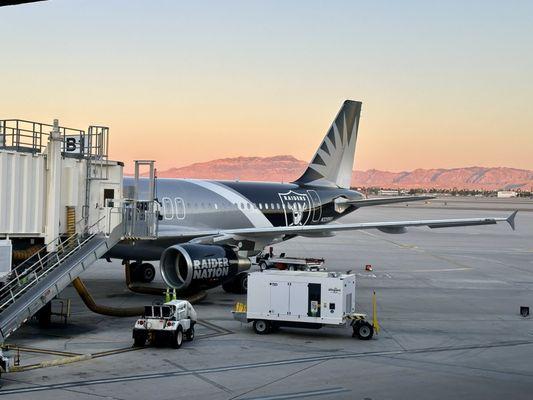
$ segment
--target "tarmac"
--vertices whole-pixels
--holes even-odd
[[[9,338],[9,343],[19,350],[21,371],[3,374],[0,399],[186,399],[294,399],[307,398],[376,400],[380,399],[457,398],[482,399],[531,399],[533,391],[533,317],[521,317],[520,306],[533,307],[533,201],[521,199],[445,198],[433,201],[400,205],[363,208],[344,218],[340,222],[355,222],[493,216],[507,216],[510,210],[519,209],[515,232],[505,223],[487,226],[439,229],[413,228],[403,235],[390,235],[373,230],[338,233],[334,238],[297,238],[276,246],[274,252],[295,256],[325,257],[329,271],[350,271],[357,274],[357,306],[361,312],[371,312],[372,292],[376,292],[381,333],[369,342],[351,338],[351,330],[327,328],[318,330],[284,329],[269,335],[256,335],[250,326],[233,320],[231,310],[235,301],[245,301],[245,296],[225,293],[221,288],[210,290],[207,298],[195,307],[201,320],[193,342],[187,342],[178,350],[162,347],[132,348],[131,331],[136,318],[115,318],[98,315],[88,311],[71,286],[63,292],[62,298],[71,300],[71,315],[66,325],[56,316],[51,328],[41,330],[32,320]],[[124,271],[119,261],[108,262],[101,260],[81,277],[98,303],[117,307],[149,304],[160,298],[130,292],[124,282]],[[365,264],[371,264],[374,271],[365,271]],[[159,275],[154,285],[162,284]],[[39,366],[67,362],[57,366]]]

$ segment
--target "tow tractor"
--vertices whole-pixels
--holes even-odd
[[[145,306],[144,315],[136,321],[133,331],[134,347],[140,347],[145,346],[147,341],[151,344],[156,345],[164,343],[170,343],[174,348],[179,349],[184,340],[191,341],[194,339],[194,327],[197,321],[197,313],[189,302],[185,300],[172,300],[163,304],[155,305]]]
[[[273,252],[272,247],[270,247],[269,251],[256,257],[256,262],[261,270],[271,269],[295,271],[326,271],[326,267],[324,266],[325,260],[321,258],[287,257],[285,253],[281,253],[278,257]]]
[[[236,320],[247,323],[252,322],[254,331],[258,334],[267,334],[275,331],[281,327],[295,327],[317,329],[325,326],[332,327],[341,327],[352,326],[353,336],[365,340],[373,338],[374,330],[379,331],[376,314],[374,312],[374,324],[367,322],[365,314],[356,313],[355,298],[355,275],[330,272],[286,271],[268,270],[250,273],[248,277],[248,283],[247,304],[237,303],[233,311],[233,315]]]

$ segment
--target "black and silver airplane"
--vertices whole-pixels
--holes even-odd
[[[290,183],[198,180],[194,179],[156,179],[156,192],[160,207],[159,235],[156,240],[121,242],[110,251],[109,257],[136,261],[132,265],[150,278],[154,271],[153,266],[142,261],[160,260],[160,269],[165,283],[179,290],[212,287],[232,279],[242,286],[246,284],[244,272],[252,266],[249,258],[260,253],[267,246],[299,236],[314,237],[327,237],[344,230],[376,229],[388,233],[404,233],[407,227],[426,226],[434,228],[495,224],[506,220],[513,228],[516,212],[507,218],[478,218],[337,224],[329,224],[361,207],[428,199],[432,196],[410,196],[368,199],[360,193],[349,188],[351,178],[362,102],[345,101],[309,165],[301,177]],[[132,178],[125,178],[124,186],[132,185]]]

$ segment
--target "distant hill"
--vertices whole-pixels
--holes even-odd
[[[502,167],[467,167],[448,169],[417,169],[412,171],[396,172],[382,171],[373,169],[365,171],[354,171],[351,186],[397,188],[484,189],[488,190],[507,189],[530,189],[533,185],[533,171]],[[306,167],[308,163],[287,155],[269,157],[242,157],[219,159],[178,168],[158,171],[158,177],[170,177],[229,180],[247,180],[289,182],[299,177]]]

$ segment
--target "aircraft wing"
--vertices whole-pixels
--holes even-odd
[[[384,222],[374,222],[343,224],[335,224],[292,226],[230,229],[183,232],[181,233],[173,232],[172,236],[177,237],[189,237],[197,242],[203,242],[202,237],[211,242],[225,241],[225,238],[245,237],[256,238],[264,236],[273,237],[285,235],[301,235],[305,236],[322,235],[326,235],[338,231],[377,229],[387,233],[403,233],[409,227],[415,227],[426,226],[433,229],[438,228],[470,226],[483,225],[491,225],[500,222],[507,222],[514,231],[515,227],[515,219],[517,210],[507,217],[496,217],[474,218],[430,220],[420,220]],[[220,240],[216,240],[217,236]]]
[[[431,199],[435,198],[435,196],[398,196],[394,197],[376,198],[355,200],[341,199],[337,199],[339,204],[352,205],[358,207],[372,206],[379,205],[398,203],[406,202],[419,201]]]

